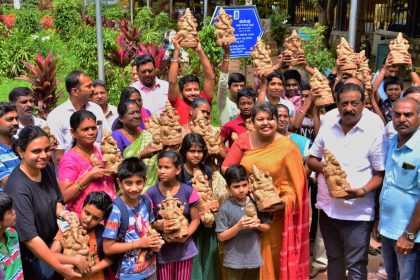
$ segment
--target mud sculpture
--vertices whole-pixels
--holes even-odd
[[[232,16],[226,13],[222,7],[221,6],[219,15],[216,19],[214,23],[216,29],[215,34],[217,38],[217,41],[219,46],[230,45],[236,42],[236,37],[235,39],[234,33],[235,29],[232,26]]]
[[[389,46],[390,52],[391,55],[393,60],[393,64],[398,65],[405,65],[407,64],[404,59],[405,56],[409,54],[408,49],[409,49],[409,45],[408,40],[407,40],[403,37],[401,32],[399,32],[396,38],[390,42]]]
[[[161,126],[160,139],[163,145],[169,145],[167,146],[177,145],[182,142],[182,128],[179,124],[179,120],[180,118],[177,112],[170,104],[168,100],[165,105],[165,110],[160,114],[159,122]]]
[[[161,131],[161,127],[159,121],[159,120],[155,113],[153,113],[150,118],[148,118],[145,122],[145,126],[147,130],[152,136],[152,140],[151,147],[152,149],[161,150],[163,149],[163,146],[160,135]]]
[[[349,76],[354,76],[357,69],[357,60],[358,60],[357,56],[355,56],[354,50],[350,47],[348,43],[344,37],[341,37],[341,41],[339,45],[338,45],[336,49],[337,53],[337,59],[342,62],[339,66],[338,69],[339,72],[345,74]]]
[[[329,192],[330,196],[334,198],[339,198],[347,196],[349,194],[345,190],[351,187],[350,186],[346,179],[346,172],[342,169],[340,164],[332,153],[328,150],[324,148],[324,164],[323,173]]]
[[[310,84],[311,88],[319,88],[320,90],[321,96],[316,97],[315,101],[315,105],[318,106],[324,106],[335,103],[334,102],[334,101],[331,89],[329,85],[328,79],[323,75],[315,68],[315,72],[313,76],[310,79]]]
[[[252,204],[251,202],[247,204],[245,210],[245,215],[250,218],[252,219],[250,220],[257,221],[258,219],[258,218],[256,210],[253,204],[253,202]]]
[[[207,224],[212,224],[214,221],[214,215],[211,213],[217,212],[219,208],[219,203],[215,195],[214,195],[207,176],[203,174],[199,168],[194,168],[193,173],[192,183],[192,187],[197,191],[200,196],[200,199],[198,207],[200,215],[204,215],[204,219],[206,220]]]
[[[180,43],[179,43],[182,48],[196,48],[198,44],[198,34],[196,30],[198,25],[197,26],[197,21],[192,14],[189,8],[187,8],[184,15],[182,16],[178,22],[178,29],[179,29],[178,33],[180,37]]]
[[[262,41],[260,37],[259,39],[258,37],[256,45],[252,48],[251,49],[251,56],[253,61],[253,65],[254,71],[258,71],[265,70],[267,71],[272,69],[271,51],[269,46]]]
[[[159,214],[163,219],[165,221],[172,221],[173,223],[172,230],[169,232],[164,232],[163,234],[164,238],[169,239],[181,238],[188,235],[188,221],[183,214],[184,210],[184,206],[182,204],[178,199],[173,197],[169,190],[166,194],[165,200],[163,200],[159,206]]]
[[[373,78],[371,74],[371,70],[368,65],[369,61],[365,56],[365,52],[364,50],[359,53],[358,53],[360,60],[359,68],[358,69],[356,73],[356,78],[363,82],[365,90],[370,93],[371,93],[373,88],[372,84],[372,80]]]
[[[95,265],[95,256],[93,252],[89,252],[89,236],[86,230],[80,225],[78,220],[74,217],[78,215],[72,211],[69,219],[69,228],[63,232],[63,237],[60,241],[63,248],[63,254],[69,256],[78,256],[87,258],[89,265],[91,266]]]
[[[258,210],[261,211],[272,207],[283,202],[280,197],[280,192],[276,188],[273,183],[272,177],[258,169],[254,164],[252,170],[252,175],[250,176],[251,188],[255,201],[256,201]]]
[[[200,134],[205,140],[209,155],[216,155],[220,153],[221,149],[223,149],[223,144],[221,136],[219,131],[212,133],[212,128],[208,121],[201,112],[198,112],[197,116],[195,120],[191,121],[189,125],[192,133]]]
[[[57,138],[52,134],[51,133],[50,128],[48,126],[44,126],[42,129],[48,134],[49,141],[50,143],[51,149],[53,149],[57,148],[59,144]]]
[[[118,166],[122,161],[123,160],[122,158],[116,142],[112,136],[111,132],[104,130],[103,133],[103,137],[101,145],[102,161],[105,169],[108,169],[115,173],[117,172]],[[92,161],[92,156],[91,159]]]
[[[285,55],[290,56],[291,60],[291,65],[294,66],[301,66],[302,64],[301,60],[304,55],[304,51],[302,47],[302,41],[298,36],[296,30],[293,30],[291,36],[287,37],[284,44],[285,50]]]

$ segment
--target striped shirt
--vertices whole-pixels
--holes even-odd
[[[5,278],[1,279],[16,280],[20,280],[24,279],[19,244],[18,235],[16,231],[12,228],[8,228],[4,233],[6,237],[7,243],[7,249],[3,243],[0,243],[0,279],[3,273]]]
[[[0,180],[1,180],[10,175],[12,171],[20,162],[19,158],[17,156],[13,151],[12,148],[4,144],[0,143]],[[4,190],[3,189],[0,183],[0,191]]]

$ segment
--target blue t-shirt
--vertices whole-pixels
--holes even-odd
[[[18,165],[19,165],[20,161],[18,157],[14,152],[12,148],[4,144],[0,143],[0,180],[10,175],[14,168]],[[2,191],[2,187],[0,184],[0,191]]]
[[[148,277],[156,271],[156,254],[149,249],[137,249],[124,253],[118,273],[118,279],[144,279]],[[136,207],[130,207],[126,205],[129,216],[129,225],[125,237],[125,242],[127,243],[138,240],[147,235],[148,228],[155,219],[152,209],[148,209],[145,203],[140,198],[140,204]],[[118,231],[121,224],[121,211],[114,203],[112,211],[105,226],[105,229],[102,237],[105,238],[116,240],[118,236]]]

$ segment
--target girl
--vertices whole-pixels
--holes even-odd
[[[197,204],[199,200],[199,196],[197,192],[187,185],[178,181],[177,177],[180,173],[182,169],[182,161],[181,157],[178,153],[171,151],[161,151],[158,155],[158,171],[159,183],[150,188],[147,193],[155,206],[159,205],[165,198],[165,194],[169,191],[175,198],[179,199],[184,206],[184,215],[189,220],[188,235],[182,238],[167,240],[159,252],[157,258],[157,279],[171,279],[178,280],[191,279],[192,258],[198,254],[197,249],[194,242],[191,237],[198,227],[200,220]],[[160,232],[164,232],[170,224],[164,222],[158,212],[158,206],[153,209],[156,219],[152,226]]]
[[[116,197],[116,192],[110,170],[106,169],[102,166],[102,155],[100,149],[94,145],[98,132],[95,115],[91,112],[86,110],[79,110],[72,114],[70,118],[71,134],[74,140],[74,145],[72,149],[63,156],[59,163],[58,170],[58,179],[61,191],[63,195],[67,210],[80,214],[82,209],[83,202],[88,194],[93,191],[105,191],[112,199]],[[92,160],[92,157],[96,158],[99,164],[95,164]]]
[[[192,279],[220,279],[220,270],[217,240],[213,225],[200,224],[193,238],[198,250],[198,255],[193,258],[192,273]],[[182,142],[180,150],[184,165],[178,178],[180,181],[191,186],[191,181],[194,168],[199,168],[208,177],[211,187],[212,172],[211,168],[204,164],[206,158],[208,153],[205,141],[202,136],[198,134],[190,133],[185,136]]]

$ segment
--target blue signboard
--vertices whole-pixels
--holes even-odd
[[[230,46],[231,51],[230,58],[250,57],[250,49],[257,43],[257,38],[262,36],[263,30],[258,14],[256,6],[227,6],[223,8],[227,14],[231,15],[233,21],[232,26],[235,30],[234,34],[236,38],[236,42]],[[214,19],[219,15],[220,7],[221,6],[217,6],[213,15],[212,23],[214,26]]]

